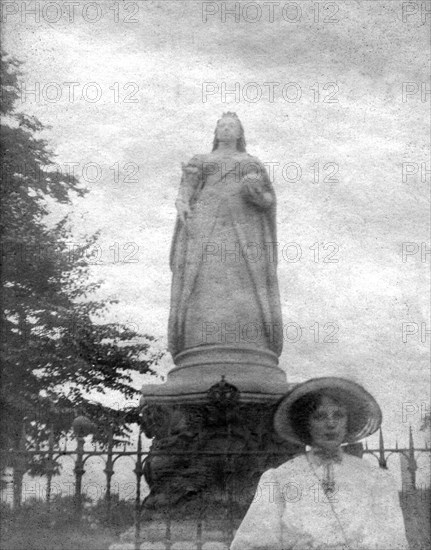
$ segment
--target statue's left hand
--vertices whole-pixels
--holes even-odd
[[[246,198],[250,200],[254,203],[262,207],[267,207],[271,205],[273,201],[272,196],[268,191],[266,191],[260,179],[253,179],[245,177],[242,183],[242,191]]]

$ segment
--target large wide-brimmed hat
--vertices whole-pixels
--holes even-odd
[[[374,433],[380,427],[382,419],[381,409],[373,397],[360,385],[350,380],[337,377],[323,377],[312,379],[297,385],[281,399],[274,417],[274,428],[280,437],[295,444],[310,444],[307,434],[303,433],[303,429],[299,426],[298,417],[301,415],[306,418],[309,411],[300,408],[307,409],[307,403],[312,399],[313,395],[320,394],[328,395],[344,405],[347,409],[349,418],[347,434],[344,443],[352,443],[360,440]]]

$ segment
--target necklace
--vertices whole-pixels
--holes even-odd
[[[335,483],[334,478],[333,465],[332,463],[328,463],[325,467],[325,477],[321,482],[324,491],[326,495],[331,496],[335,491]]]
[[[323,489],[324,492],[328,497],[333,495],[335,491],[334,468],[332,460],[325,461],[324,466],[325,476],[324,474],[324,479],[320,479],[307,453],[307,460],[313,473],[318,480]]]
[[[326,496],[331,497],[335,489],[335,483],[333,473],[333,463],[328,463],[325,467],[330,465],[332,468],[332,474],[328,471],[327,473],[325,470],[325,479],[321,481],[311,461],[308,453],[307,452],[306,457],[309,465],[314,475],[321,485],[324,491]],[[341,521],[335,509],[333,501],[330,497],[328,500],[330,506],[338,525],[343,538],[346,544],[347,548],[349,548],[349,540],[344,529]],[[332,480],[326,480],[326,473],[332,476]]]

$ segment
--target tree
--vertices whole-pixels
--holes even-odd
[[[136,334],[125,327],[100,322],[103,311],[108,305],[90,299],[100,283],[91,282],[87,257],[89,249],[97,239],[97,235],[88,238],[86,243],[70,250],[71,230],[67,216],[54,226],[48,224],[49,201],[68,206],[73,196],[84,197],[87,191],[74,176],[54,170],[54,153],[38,134],[44,127],[37,118],[18,113],[14,108],[19,95],[20,61],[1,53],[2,96],[1,112],[5,121],[1,128],[2,194],[2,218],[0,226],[2,249],[2,385],[0,394],[1,416],[1,448],[18,449],[25,429],[27,444],[46,442],[52,429],[56,440],[69,430],[73,416],[78,411],[96,420],[98,425],[112,426],[116,436],[125,436],[129,430],[123,421],[137,421],[137,410],[130,412],[127,417],[117,409],[92,403],[86,396],[89,391],[105,392],[114,390],[131,399],[139,393],[133,385],[133,373],[155,373],[154,366],[160,355],[151,352],[152,336]],[[102,428],[95,436],[106,442],[106,432]]]
[[[423,417],[422,422],[420,429],[422,431],[429,431],[429,430],[431,427],[431,413],[425,413]]]

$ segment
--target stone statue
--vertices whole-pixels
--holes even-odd
[[[175,514],[179,521],[192,517],[227,518],[231,529],[231,518],[241,519],[253,497],[258,479],[264,470],[278,465],[299,450],[285,443],[273,432],[272,418],[277,402],[288,389],[285,372],[278,365],[282,344],[282,323],[277,274],[276,200],[273,188],[264,166],[258,159],[247,154],[243,128],[237,116],[229,111],[217,123],[212,153],[194,156],[184,167],[176,206],[178,211],[170,258],[172,274],[171,304],[168,333],[170,349],[175,365],[169,372],[165,384],[147,384],[142,389],[142,427],[146,436],[154,440],[143,473],[151,491],[142,505],[147,523],[161,513]],[[225,505],[229,495],[243,496],[230,504],[228,514]]]
[[[267,350],[278,359],[282,349],[282,322],[277,275],[276,200],[274,191],[266,170],[260,161],[247,153],[243,127],[235,113],[224,113],[217,123],[212,153],[194,156],[184,167],[176,206],[178,213],[171,250],[170,264],[172,272],[171,304],[168,333],[170,350],[174,359],[182,351],[207,346],[252,350]]]

